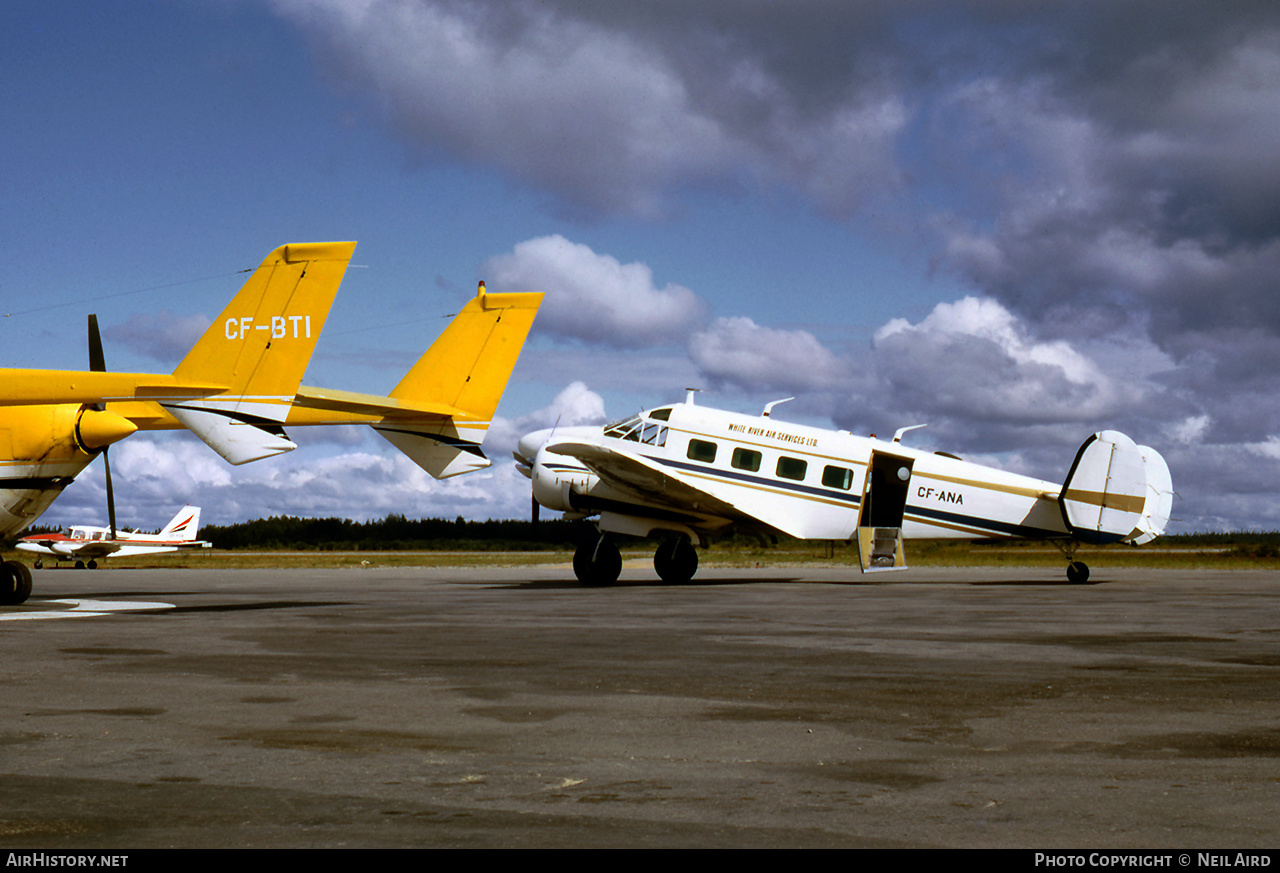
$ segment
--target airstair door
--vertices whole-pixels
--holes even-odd
[[[858,540],[862,569],[866,572],[906,568],[902,540],[902,528],[912,471],[913,459],[882,452],[872,451],[862,497],[858,526]]]

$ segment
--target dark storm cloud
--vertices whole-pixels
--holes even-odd
[[[1135,2],[772,3],[768,2],[499,3],[476,0],[274,0],[273,7],[309,32],[332,77],[373,93],[387,120],[417,153],[495,167],[573,207],[604,214],[660,216],[708,185],[801,191],[829,215],[853,216],[870,198],[912,205],[917,230],[939,242],[937,263],[1037,320],[1062,305],[1142,307],[1161,340],[1193,327],[1263,323],[1280,332],[1280,299],[1273,279],[1280,264],[1280,65],[1280,8],[1265,3]]]
[[[681,190],[691,187],[799,188],[829,212],[846,213],[899,179],[891,148],[908,115],[879,52],[857,51],[836,32],[809,31],[767,4],[749,4],[735,17],[729,5],[638,4],[633,11],[620,4],[538,4],[393,0],[274,0],[273,7],[310,33],[331,76],[375,92],[380,110],[415,153],[498,167],[513,178],[551,192],[563,204],[601,214],[658,216],[678,206]]]

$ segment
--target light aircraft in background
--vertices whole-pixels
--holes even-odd
[[[95,316],[90,317],[90,371],[0,369],[0,537],[15,536],[36,520],[76,475],[101,453],[106,465],[108,514],[115,519],[107,447],[139,430],[188,429],[232,464],[242,464],[294,449],[284,427],[367,423],[436,479],[454,476],[490,465],[479,448],[541,302],[543,294],[487,294],[484,284],[386,398],[299,385],[356,244],[355,242],[288,244],[270,253],[171,375],[106,372]],[[17,560],[0,563],[0,603],[23,603],[31,592],[31,571]]]
[[[890,442],[774,420],[770,403],[759,418],[695,405],[692,390],[685,402],[659,407],[607,426],[559,428],[531,433],[521,438],[515,460],[531,481],[535,505],[563,512],[568,519],[596,517],[599,536],[579,547],[574,558],[575,574],[584,585],[611,585],[618,577],[622,562],[613,535],[663,536],[653,562],[660,578],[669,583],[687,583],[699,564],[694,544],[706,547],[707,538],[737,530],[760,535],[857,542],[864,572],[905,568],[903,537],[980,539],[1023,538],[1051,540],[1063,548],[1071,583],[1087,581],[1089,568],[1073,557],[1080,543],[1147,543],[1163,533],[1171,511],[1173,492],[1169,469],[1160,454],[1115,431],[1102,431],[1084,440],[1062,485],[966,462],[953,455],[910,448],[900,443],[905,427]]]
[[[183,549],[211,547],[211,542],[197,540],[201,508],[189,505],[182,508],[158,534],[147,534],[130,531],[117,532],[111,527],[76,525],[61,533],[38,534],[22,538],[16,545],[17,549],[35,553],[40,556],[33,566],[40,570],[43,557],[53,557],[56,562],[74,561],[76,569],[97,569],[97,560],[109,557],[125,557],[172,552]]]

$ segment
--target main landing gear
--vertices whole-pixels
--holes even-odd
[[[587,540],[581,543],[575,552],[573,563],[575,575],[583,586],[590,587],[608,586],[616,582],[621,570],[622,562],[620,552],[607,534],[601,533],[596,541]]]
[[[654,560],[655,569],[662,581],[668,584],[686,584],[691,581],[698,568],[698,556],[690,540],[681,535],[663,540],[655,553]]]
[[[575,552],[573,563],[575,574],[582,585],[590,587],[608,586],[616,582],[621,570],[621,555],[608,534],[601,533],[597,538],[585,540]],[[662,581],[668,584],[688,584],[697,571],[698,559],[696,551],[688,538],[681,536],[664,539],[654,555],[654,567]]]
[[[25,565],[15,561],[5,561],[0,566],[0,604],[7,605],[16,605],[25,602],[28,598],[32,590],[32,573]]]

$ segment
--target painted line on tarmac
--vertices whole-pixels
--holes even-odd
[[[61,609],[26,609],[19,607],[20,611],[0,613],[0,621],[33,620],[41,620],[103,616],[113,613],[175,609],[173,604],[158,602],[130,601],[67,600],[58,600],[38,601],[30,606],[41,606],[57,604],[69,607]]]

